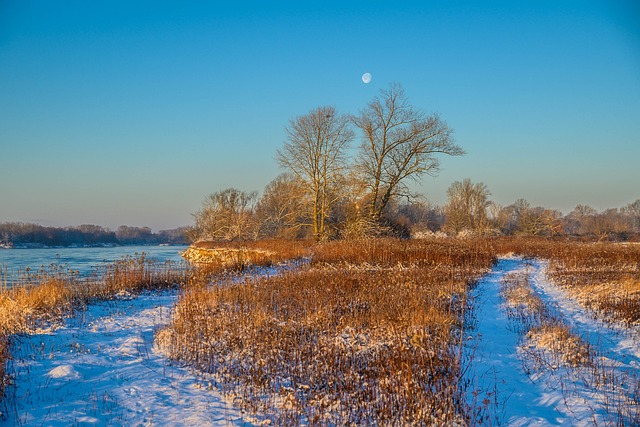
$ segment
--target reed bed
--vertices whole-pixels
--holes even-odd
[[[461,242],[407,241],[386,239],[360,242],[333,242],[312,247],[313,257],[307,268],[270,277],[254,278],[242,283],[229,281],[215,286],[189,289],[179,300],[170,326],[158,332],[155,342],[172,358],[209,374],[211,385],[227,393],[248,411],[261,414],[274,425],[465,425],[468,415],[460,385],[462,336],[469,284],[492,265],[493,257],[488,248]]]
[[[183,256],[193,268],[190,271],[188,281],[191,286],[205,286],[214,280],[219,280],[223,275],[241,273],[248,268],[263,267],[271,267],[275,265],[310,257],[310,249],[314,242],[305,240],[296,241],[274,240],[264,240],[262,241],[214,242],[205,241],[197,242],[184,252]]]
[[[226,248],[231,253],[245,253],[248,258],[252,253],[259,255],[255,258],[239,259],[240,265],[244,260],[248,266],[250,264],[268,266],[277,263],[310,256],[310,249],[315,243],[309,240],[283,240],[271,239],[269,240],[247,241],[219,242],[211,241],[202,241],[194,243],[190,248],[197,249],[206,249],[223,252]],[[262,254],[269,256],[260,256]]]
[[[494,251],[490,240],[478,239],[468,240],[448,239],[408,240],[392,239],[370,239],[349,242],[341,241],[336,241],[320,244],[313,247],[312,263],[319,266],[326,265],[341,267],[365,267],[371,265],[378,267],[408,267],[458,269],[477,268],[485,268],[495,260]]]

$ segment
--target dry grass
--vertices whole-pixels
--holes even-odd
[[[241,272],[252,266],[268,267],[280,263],[310,257],[310,247],[314,242],[307,241],[264,240],[263,241],[217,242],[202,241],[194,244],[183,253],[183,257],[194,267],[190,272],[188,279],[190,286],[199,286],[206,285],[215,279],[219,279],[223,274]]]
[[[588,344],[567,325],[561,313],[554,310],[547,306],[531,287],[527,271],[504,275],[501,285],[501,294],[505,302],[508,317],[513,321],[513,329],[521,335],[524,342],[522,348],[527,350],[532,359],[536,370],[546,369],[550,366],[584,366],[593,363],[593,353]],[[551,358],[551,362],[546,361]]]
[[[258,255],[255,263],[262,265],[270,265],[270,264],[309,256],[309,251],[314,242],[307,240],[262,240],[258,241],[215,242],[209,241],[202,241],[194,243],[190,248],[197,249],[202,249],[219,250],[227,249],[231,252],[238,251],[244,251],[248,253],[254,252],[258,254],[269,254],[269,257],[262,257]],[[252,262],[249,258],[247,261]]]
[[[198,243],[199,249],[225,249],[232,262],[214,261],[201,268],[183,269],[170,264],[157,265],[143,257],[125,259],[105,268],[98,277],[85,282],[72,274],[56,272],[30,274],[25,287],[0,291],[0,397],[7,380],[4,371],[11,333],[27,333],[37,327],[50,326],[87,302],[189,282],[176,308],[173,324],[158,333],[157,342],[170,356],[213,375],[214,383],[251,411],[260,411],[276,425],[296,425],[304,422],[314,425],[450,425],[470,420],[459,381],[461,373],[461,339],[467,306],[466,293],[477,277],[489,268],[496,255],[509,252],[549,259],[552,278],[580,302],[602,317],[631,325],[640,323],[640,245],[597,244],[509,238],[505,239],[370,240],[322,243],[281,241],[218,243]],[[503,294],[519,317],[532,319],[527,329],[529,342],[539,350],[556,354],[567,364],[580,364],[586,347],[558,322],[538,322],[534,319],[554,318],[529,292],[516,286]],[[302,270],[240,283],[236,278],[212,287],[212,277],[221,277],[225,271],[240,271],[251,265],[269,265],[301,257],[312,259]]]
[[[5,332],[0,330],[0,402],[4,399],[5,395],[5,390],[9,383],[9,378],[6,372],[6,363],[9,358],[9,339]],[[0,420],[4,420],[4,415],[0,409]]]
[[[537,349],[545,351],[557,356],[557,362],[569,366],[586,366],[592,364],[593,360],[593,356],[592,352],[587,344],[570,330],[567,325],[558,323],[552,323],[539,326],[530,330],[526,337],[528,342]]]
[[[467,415],[458,381],[461,375],[460,346],[468,285],[492,264],[492,254],[458,242],[404,241],[390,239],[358,242],[332,242],[313,247],[313,260],[309,268],[268,278],[257,278],[244,283],[231,282],[207,288],[194,289],[186,293],[177,304],[173,322],[170,327],[158,333],[157,342],[171,358],[184,362],[212,375],[219,388],[236,397],[236,402],[253,412],[261,412],[276,425],[426,425],[450,425],[464,422]]]

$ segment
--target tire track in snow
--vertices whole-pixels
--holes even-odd
[[[626,367],[640,370],[640,332],[633,333],[627,328],[595,319],[591,314],[574,299],[547,277],[548,261],[537,260],[532,266],[531,283],[533,287],[538,293],[541,299],[547,304],[558,308],[568,322],[580,334],[583,339],[601,350],[603,356],[622,367]]]
[[[613,323],[608,323],[596,319],[580,304],[547,276],[548,262],[539,260],[533,263],[530,283],[545,305],[561,313],[564,322],[584,341],[588,343],[596,353],[592,358],[594,366],[583,366],[564,370],[564,378],[571,381],[565,392],[566,406],[575,411],[579,407],[585,413],[592,413],[591,418],[600,425],[636,425],[640,419],[640,338],[638,331]],[[584,425],[592,425],[585,421]]]
[[[500,282],[506,274],[527,270],[527,265],[522,258],[500,258],[492,271],[479,281],[473,293],[474,315],[477,321],[474,329],[475,339],[469,342],[467,349],[472,360],[464,380],[469,384],[467,400],[473,412],[483,419],[478,422],[489,424],[505,424],[518,426],[557,425],[562,421],[556,407],[561,404],[562,396],[548,396],[540,386],[533,382],[523,370],[522,363],[517,354],[517,348],[520,338],[519,334],[512,329],[511,322],[502,306],[503,302],[500,293]]]
[[[576,368],[565,367],[535,375],[534,382],[523,369],[523,358],[527,354],[517,349],[522,342],[520,335],[514,330],[512,322],[507,316],[500,293],[500,281],[507,273],[524,273],[528,275],[532,287],[543,302],[561,315],[573,329],[595,348],[606,365],[609,375],[614,375],[618,384],[626,379],[637,382],[640,369],[640,348],[637,340],[622,328],[614,328],[592,319],[584,309],[547,278],[547,262],[538,260],[527,261],[521,258],[501,258],[491,273],[480,280],[474,292],[474,311],[477,321],[475,329],[476,339],[467,346],[467,353],[473,359],[464,379],[469,385],[467,400],[473,411],[484,423],[518,426],[569,425],[592,425],[596,422],[605,423],[616,417],[615,410],[615,390],[592,386],[594,378],[586,367]],[[622,386],[625,391],[633,390],[633,386]]]

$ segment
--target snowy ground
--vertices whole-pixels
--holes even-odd
[[[594,421],[606,425],[616,394],[628,392],[629,388],[625,381],[637,381],[640,370],[640,344],[637,339],[620,330],[612,329],[591,319],[583,309],[546,279],[546,262],[528,261],[518,258],[504,258],[479,283],[473,294],[477,323],[467,348],[474,358],[465,377],[471,384],[467,401],[484,415],[486,423],[519,426],[554,425],[593,425]],[[89,306],[85,312],[79,313],[56,330],[18,338],[13,350],[15,358],[11,365],[16,384],[0,408],[9,417],[2,425],[38,425],[57,426],[80,425],[115,425],[142,426],[146,425],[251,426],[259,422],[239,411],[217,391],[209,387],[206,379],[189,370],[171,365],[153,345],[153,331],[167,322],[178,295],[177,291],[145,294],[136,298],[122,298]],[[533,375],[525,370],[527,354],[522,351],[521,338],[508,319],[500,295],[500,281],[508,272],[524,271],[530,277],[533,288],[546,303],[561,311],[567,322],[597,349],[602,364],[620,383],[618,389],[593,388],[589,371],[557,368]]]
[[[51,332],[19,338],[14,349],[15,360],[12,365],[16,378],[15,396],[7,400],[9,407],[4,409],[9,415],[6,425],[45,425],[49,426],[98,425],[156,426],[161,425],[220,426],[244,426],[253,425],[215,390],[209,390],[206,382],[185,369],[170,365],[153,346],[154,329],[167,322],[171,309],[177,298],[177,291],[141,295],[137,298],[115,300],[92,305],[84,312],[67,321],[63,327]]]
[[[471,383],[467,400],[476,410],[484,413],[488,423],[515,426],[569,425],[574,426],[609,425],[619,418],[618,412],[630,411],[629,406],[637,396],[629,395],[637,386],[640,373],[640,341],[628,331],[606,325],[594,320],[576,303],[546,277],[546,262],[537,260],[524,260],[520,258],[502,258],[493,270],[479,282],[474,298],[475,313],[477,324],[474,330],[475,337],[469,341],[468,353],[474,357],[465,378]],[[548,368],[533,373],[530,367],[534,361],[526,359],[532,355],[523,348],[523,342],[507,315],[500,293],[500,281],[507,273],[522,272],[529,275],[533,289],[549,307],[560,312],[566,323],[597,351],[598,369],[561,367],[549,364]],[[604,373],[616,384],[616,388],[596,384],[598,373]]]

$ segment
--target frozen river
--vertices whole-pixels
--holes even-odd
[[[80,275],[86,276],[97,270],[100,266],[120,259],[126,256],[135,256],[143,253],[149,258],[160,262],[169,261],[182,262],[181,254],[188,246],[118,246],[116,247],[58,248],[34,249],[0,249],[0,272],[1,270],[0,285],[3,277],[9,284],[12,278],[18,277],[24,274],[27,268],[33,272],[43,268],[48,268],[52,265],[68,270],[78,271]]]

